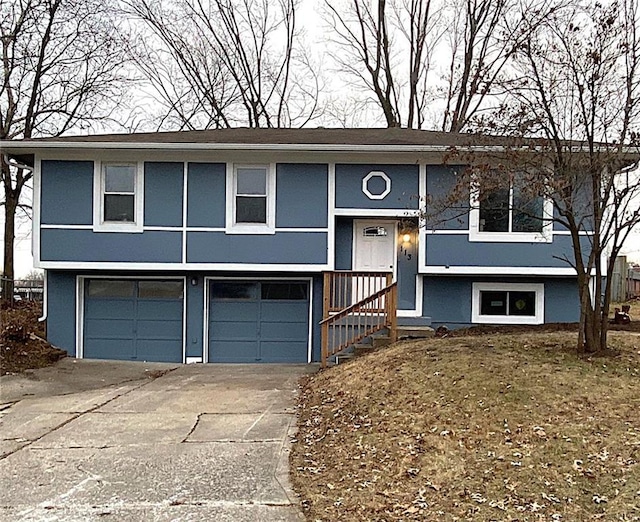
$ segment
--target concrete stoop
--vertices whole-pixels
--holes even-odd
[[[362,340],[354,345],[346,351],[336,356],[334,364],[340,364],[371,352],[377,349],[391,344],[391,339],[386,332],[381,334],[375,334]],[[409,326],[397,326],[397,340],[432,338],[435,334],[435,330],[429,326],[407,325]]]
[[[397,336],[398,340],[409,339],[417,339],[430,338],[435,336],[435,331],[432,327],[428,326],[398,326],[397,331]]]

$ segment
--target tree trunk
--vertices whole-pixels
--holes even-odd
[[[2,299],[4,303],[13,304],[14,282],[14,253],[15,229],[15,219],[18,202],[11,191],[10,193],[5,193],[5,202],[4,206],[5,214],[4,237],[4,258],[2,280]]]
[[[589,278],[585,276],[579,278],[579,298],[581,305],[579,329],[578,335],[577,352],[580,354],[593,354],[601,351],[601,321],[597,311],[593,305],[589,285]]]

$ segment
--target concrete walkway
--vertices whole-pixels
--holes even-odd
[[[1,377],[0,420],[0,520],[31,521],[182,521],[296,521],[304,520],[288,480],[288,452],[295,421],[293,409],[299,376],[317,368],[305,365],[171,365],[68,360],[48,369],[32,372],[30,378],[11,376]]]

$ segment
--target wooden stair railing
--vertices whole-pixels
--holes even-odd
[[[323,319],[328,318],[331,313],[338,312],[388,286],[392,283],[393,275],[391,272],[371,272],[349,271],[333,271],[324,273],[323,302]]]
[[[337,355],[362,339],[388,327],[391,341],[395,343],[397,332],[397,282],[393,282],[387,286],[330,316],[325,318],[321,321],[322,335],[322,368],[326,367],[329,357]]]

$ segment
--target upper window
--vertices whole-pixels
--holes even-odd
[[[241,233],[273,233],[275,222],[275,169],[269,165],[236,165],[228,172],[227,183],[227,231]]]
[[[117,163],[105,162],[97,165],[94,184],[94,229],[105,231],[142,231],[142,221],[143,217],[142,208],[142,178],[141,169],[138,163]]]
[[[470,216],[470,241],[533,241],[550,242],[552,238],[552,224],[550,219],[545,220],[545,215],[550,215],[552,211],[551,202],[546,200],[542,197],[532,197],[525,194],[521,187],[517,183],[507,187],[484,190],[480,187],[472,193],[472,198]]]
[[[540,324],[544,322],[544,284],[493,283],[473,283],[472,313],[472,323],[513,324]]]

